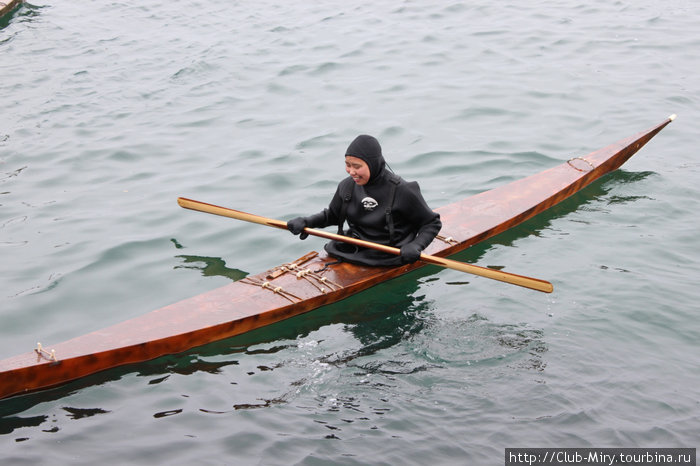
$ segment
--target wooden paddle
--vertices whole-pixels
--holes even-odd
[[[553,285],[549,282],[542,280],[491,269],[435,256],[425,254],[421,254],[420,259],[424,262],[496,280],[547,293],[552,293]],[[188,209],[236,219],[286,230],[287,226],[286,222],[243,212],[198,201],[180,197],[177,203],[182,207]],[[340,235],[316,229],[306,228],[303,231],[311,235],[352,244],[362,247],[369,248],[396,255],[400,255],[400,249],[355,238]]]

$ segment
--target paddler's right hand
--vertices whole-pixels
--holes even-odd
[[[303,231],[307,226],[307,219],[304,217],[297,217],[292,219],[287,222],[287,229],[295,235],[300,235],[300,239],[303,240],[308,237],[308,233]]]

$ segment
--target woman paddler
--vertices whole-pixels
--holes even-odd
[[[324,246],[326,250],[332,256],[344,261],[371,266],[392,266],[416,262],[422,252],[435,238],[442,226],[439,215],[428,207],[416,182],[408,182],[392,172],[387,166],[378,141],[373,136],[361,135],[352,141],[345,154],[345,167],[349,176],[340,182],[328,208],[314,215],[295,218],[287,222],[287,228],[304,240],[308,235],[303,232],[304,227],[321,228],[332,225],[338,225],[338,234],[400,248],[401,255],[397,256],[372,249],[358,247],[347,243],[332,241]],[[344,230],[345,220],[348,224],[348,229]]]

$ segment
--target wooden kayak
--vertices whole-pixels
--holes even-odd
[[[149,360],[162,356],[181,352],[283,320],[340,300],[425,265],[421,262],[393,268],[360,266],[347,263],[331,264],[336,261],[324,253],[312,252],[303,257],[272,269],[95,332],[44,348],[40,346],[23,354],[0,361],[0,399],[52,387],[108,369]],[[658,125],[582,157],[576,157],[545,171],[437,209],[443,222],[441,233],[426,250],[427,254],[442,257],[449,256],[496,235],[529,219],[569,197],[602,176],[618,168],[675,118],[675,114]]]
[[[11,12],[17,7],[18,7],[23,0],[0,0],[0,18],[7,14]]]

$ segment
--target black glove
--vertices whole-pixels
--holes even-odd
[[[293,219],[292,219],[287,222],[287,227],[290,232],[295,235],[300,235],[300,239],[303,240],[308,237],[308,233],[303,231],[307,226],[307,219],[304,217],[298,217]]]
[[[405,245],[400,248],[401,254],[401,260],[403,264],[408,264],[416,262],[420,258],[421,252],[421,248],[417,245],[412,242]]]

